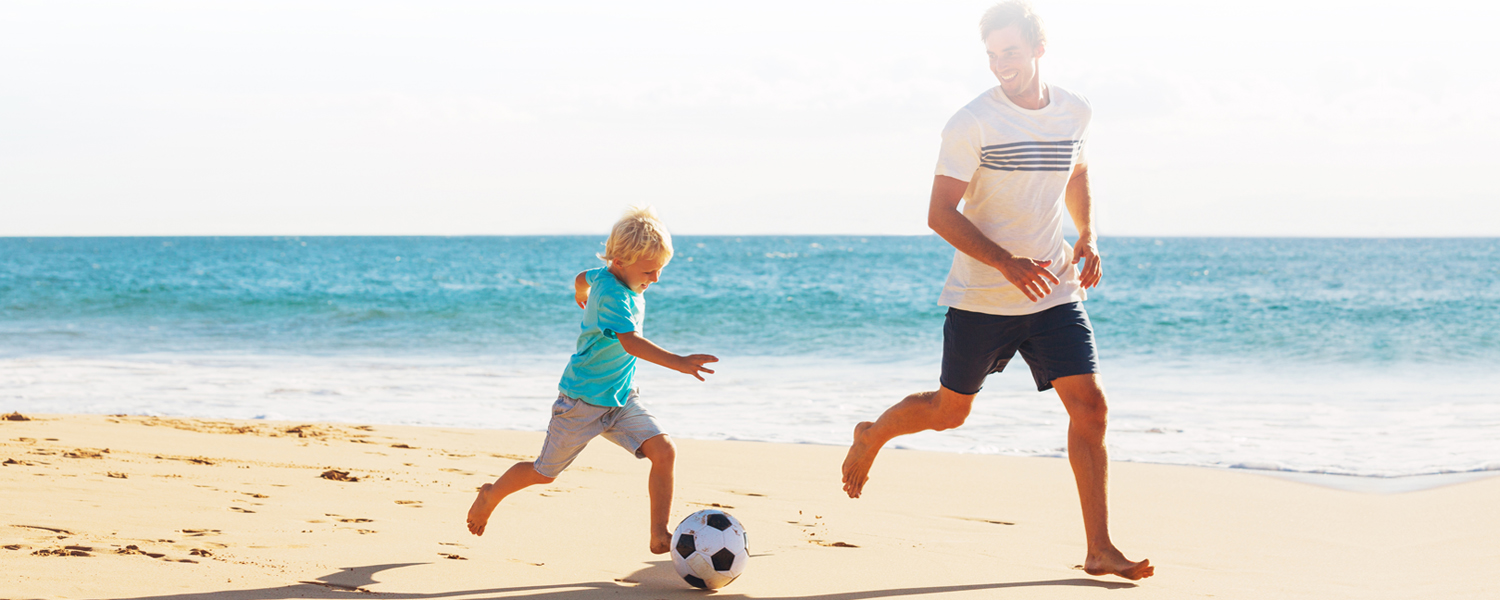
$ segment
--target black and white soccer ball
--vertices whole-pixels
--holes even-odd
[[[704,589],[718,589],[727,585],[745,571],[749,556],[745,530],[738,520],[724,511],[709,509],[696,512],[684,519],[673,534],[671,554],[673,564],[678,574],[690,585]]]

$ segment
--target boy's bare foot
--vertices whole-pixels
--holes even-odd
[[[842,466],[843,480],[843,488],[850,498],[859,498],[863,487],[868,480],[868,473],[878,452],[880,447],[873,444],[867,431],[873,426],[872,422],[866,421],[856,424],[853,435],[853,441]]]
[[[1084,572],[1094,576],[1115,575],[1131,580],[1138,580],[1154,576],[1154,567],[1146,560],[1135,562],[1129,561],[1116,549],[1112,548],[1108,551],[1089,555],[1084,564]]]
[[[670,547],[672,534],[664,529],[662,529],[655,532],[651,535],[650,545],[649,547],[652,554],[665,554],[670,551]]]
[[[477,536],[481,536],[487,524],[488,519],[499,503],[492,491],[495,485],[487,483],[482,486],[467,515],[467,525],[470,532]]]

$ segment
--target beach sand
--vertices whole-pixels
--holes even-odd
[[[695,510],[719,505],[743,521],[753,556],[743,577],[714,594],[688,588],[675,574],[667,556],[647,552],[646,463],[598,440],[554,484],[521,491],[499,507],[483,537],[469,536],[463,522],[477,487],[538,450],[543,434],[531,432],[77,415],[26,415],[33,420],[0,423],[0,598],[202,598],[224,600],[355,597],[420,599],[533,598],[626,599],[721,598],[844,600],[872,598],[1500,598],[1500,477],[1393,495],[1348,491],[1240,471],[1125,463],[1112,465],[1113,538],[1131,559],[1151,558],[1158,575],[1139,582],[1084,575],[1081,521],[1070,472],[1065,460],[885,450],[862,499],[850,501],[839,488],[842,447],[680,440],[673,523]]]

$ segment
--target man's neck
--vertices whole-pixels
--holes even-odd
[[[1005,93],[1011,102],[1022,108],[1030,110],[1039,110],[1046,107],[1050,104],[1050,95],[1048,87],[1038,77],[1036,85],[1023,90],[1020,94],[1015,96]]]

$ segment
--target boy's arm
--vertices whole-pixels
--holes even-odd
[[[577,274],[574,281],[575,287],[575,301],[579,308],[585,308],[587,301],[590,288],[586,276],[588,271],[584,271]]]
[[[713,374],[713,370],[705,368],[703,364],[719,361],[715,356],[703,354],[697,354],[685,356],[677,355],[666,350],[633,331],[617,333],[617,338],[624,350],[631,355],[667,368],[691,375],[704,382],[701,373]]]

